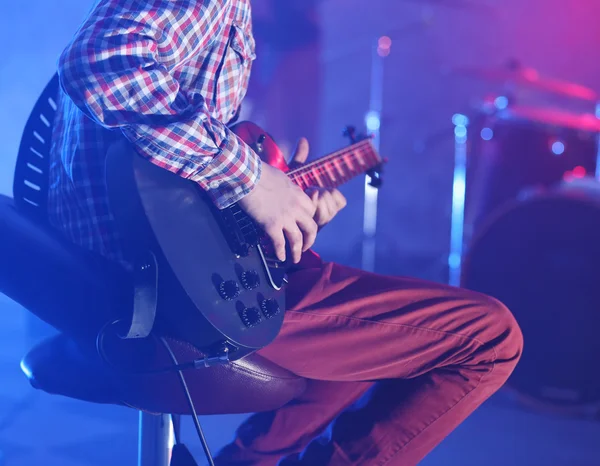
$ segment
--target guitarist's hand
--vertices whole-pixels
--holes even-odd
[[[346,206],[347,202],[344,196],[339,190],[332,188],[310,187],[304,192],[311,197],[316,209],[314,219],[317,224],[319,229],[332,220],[338,212]],[[309,146],[308,142],[305,138],[301,138],[298,142],[295,152],[291,160],[290,168],[295,168],[305,163],[308,157],[309,151]]]
[[[337,189],[329,188],[314,187],[305,190],[306,194],[310,196],[316,208],[314,219],[317,224],[319,229],[321,228],[332,220],[338,212],[346,206],[347,202],[344,196]]]
[[[318,229],[314,219],[316,208],[310,198],[280,170],[263,162],[261,177],[251,192],[239,201],[240,207],[255,221],[260,225],[272,241],[277,258],[283,262],[286,258],[286,239],[287,239],[294,263],[299,263],[302,254],[312,246],[315,240]]]

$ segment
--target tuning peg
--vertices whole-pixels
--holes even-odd
[[[373,187],[375,188],[379,188],[382,184],[383,181],[379,172],[369,172],[368,174],[370,178],[370,179],[368,184]]]
[[[351,143],[355,143],[356,141],[356,130],[354,126],[346,126],[343,132],[344,136],[349,138]]]
[[[382,173],[383,169],[383,164],[381,164],[366,172],[369,177],[369,185],[375,188],[379,188],[382,185],[383,181],[381,173]]]

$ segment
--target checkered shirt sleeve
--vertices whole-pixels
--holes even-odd
[[[219,208],[227,207],[251,191],[261,176],[261,161],[254,151],[231,131],[225,124],[214,117],[215,102],[209,93],[187,92],[182,82],[186,77],[178,71],[200,51],[215,48],[214,53],[205,53],[206,61],[199,64],[205,79],[219,72],[224,43],[215,40],[224,24],[230,2],[226,0],[105,0],[95,6],[59,59],[59,75],[62,88],[85,115],[106,128],[121,130],[139,153],[157,165],[199,184]],[[232,84],[230,89],[211,90],[221,98],[229,92],[232,101],[236,101],[238,89]]]

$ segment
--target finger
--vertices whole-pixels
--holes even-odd
[[[292,162],[295,164],[303,164],[307,160],[309,152],[309,144],[306,138],[303,137],[299,139],[292,157]]]
[[[310,197],[311,197],[316,194],[317,195],[319,194],[319,190],[320,188],[313,186],[308,186],[304,191],[304,193]]]
[[[328,192],[322,192],[321,197],[317,211],[319,215],[319,219],[318,224],[322,225],[328,222],[333,217],[337,210],[333,196]]]
[[[317,190],[318,191],[312,191],[309,195],[302,191],[303,196],[300,197],[300,201],[299,203],[301,208],[311,217],[315,215],[319,198],[321,193]]]
[[[324,191],[322,195],[322,202],[328,206],[329,208],[334,207],[333,211],[334,209],[335,211],[336,202],[331,191]]]
[[[336,198],[332,195],[331,194],[329,207],[330,209],[332,219],[341,209],[341,206],[338,205],[338,200],[337,202]]]
[[[302,252],[304,252],[311,248],[315,242],[318,230],[318,225],[312,217],[303,217],[298,220],[298,226],[302,232],[303,238],[303,245]]]
[[[279,227],[275,227],[264,231],[271,239],[276,256],[281,262],[285,262],[286,258],[286,244],[284,235],[283,230]]]
[[[332,195],[328,197],[326,205],[327,205],[327,215],[326,222],[327,222],[331,221],[338,211],[337,203],[333,196]]]
[[[330,216],[330,212],[329,208],[326,204],[322,203],[321,203],[318,208],[316,213],[315,214],[314,219],[316,222],[318,226],[322,226],[328,222]]]
[[[331,192],[334,199],[336,203],[338,210],[342,209],[347,205],[347,201],[345,197],[339,190],[336,189]]]
[[[305,192],[311,199],[314,205],[318,207],[319,196],[320,198],[320,193],[318,189],[316,188],[308,188]]]
[[[288,241],[288,244],[292,255],[292,259],[295,264],[299,262],[303,251],[303,234],[298,225],[294,223],[294,224],[283,228],[284,233]]]

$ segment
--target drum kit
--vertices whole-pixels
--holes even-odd
[[[600,325],[600,197],[599,164],[600,106],[595,92],[581,85],[545,78],[535,70],[513,63],[503,69],[460,69],[458,73],[488,81],[505,84],[511,92],[489,97],[469,116],[463,115],[455,125],[457,161],[464,161],[462,190],[455,190],[453,217],[461,222],[459,242],[459,260],[450,260],[450,267],[459,265],[459,285],[496,297],[510,308],[524,333],[525,348],[521,361],[507,384],[518,397],[532,405],[566,413],[591,415],[598,418],[600,411],[600,340],[597,329]],[[576,113],[557,108],[519,105],[514,96],[522,89],[550,94],[591,107],[591,113]],[[456,202],[456,192],[462,195],[463,204]]]

